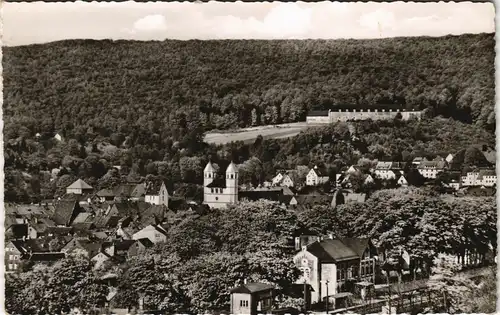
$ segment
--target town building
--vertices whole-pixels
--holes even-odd
[[[236,165],[232,162],[229,165],[226,170],[225,174],[219,174],[214,168],[211,162],[209,162],[204,169],[204,201],[203,203],[208,205],[212,208],[225,208],[229,204],[234,204],[238,202],[238,192],[239,188],[238,183],[238,170]]]
[[[298,279],[297,284],[308,284],[312,287],[310,299],[312,303],[323,302],[326,297],[334,296],[341,292],[345,292],[346,288],[346,282],[351,280],[358,281],[368,281],[374,283],[375,279],[375,270],[377,250],[369,239],[353,238],[331,239],[331,238],[314,242],[304,246],[301,251],[294,256],[294,263],[302,272],[302,276]],[[335,300],[329,302],[335,304]]]
[[[278,172],[276,176],[272,178],[271,183],[272,186],[294,187],[294,182],[291,177],[291,172],[292,174],[293,170],[285,170],[287,171],[282,171]]]
[[[66,193],[68,194],[72,194],[83,195],[88,193],[92,193],[93,189],[93,187],[88,184],[84,181],[80,179],[78,179],[73,183],[66,188]]]
[[[379,161],[376,165],[372,171],[375,176],[376,177],[383,180],[389,180],[396,179],[400,175],[404,173],[403,171],[405,167],[405,163],[401,162],[383,161]]]
[[[326,173],[326,171],[315,166],[315,167],[310,170],[306,177],[306,185],[310,186],[314,186],[323,184],[328,182],[329,181],[329,177]]]
[[[137,240],[146,238],[150,240],[152,243],[157,244],[155,243],[165,242],[167,237],[167,233],[165,229],[159,225],[155,225],[151,224],[141,230],[137,232],[133,235],[133,240]]]
[[[461,186],[480,186],[491,187],[496,186],[497,178],[495,169],[484,169],[482,170],[469,172],[461,178]]]
[[[274,285],[263,283],[246,283],[231,290],[230,305],[230,314],[240,314],[253,315],[270,313],[272,310],[274,298]]]
[[[168,207],[169,198],[169,194],[165,184],[162,180],[161,182],[155,182],[149,183],[149,184],[146,188],[145,198],[145,202],[156,205],[163,205],[167,207]]]
[[[332,123],[344,121],[359,120],[365,120],[369,119],[376,120],[388,120],[397,118],[398,116],[403,120],[408,120],[413,118],[420,119],[423,111],[411,110],[406,110],[400,107],[402,106],[386,105],[379,105],[367,106],[364,108],[352,105],[337,105],[335,108],[327,110],[317,110],[311,111],[307,114],[306,123],[317,124]]]
[[[418,172],[425,178],[430,179],[434,179],[436,178],[438,173],[442,172],[446,169],[447,165],[446,161],[422,161],[417,167]]]

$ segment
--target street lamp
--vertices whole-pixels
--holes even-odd
[[[328,288],[329,280],[324,280],[324,282],[326,286],[326,303],[325,301],[326,307],[326,314],[328,314],[329,302],[329,295]]]

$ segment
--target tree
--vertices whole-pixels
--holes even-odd
[[[469,302],[463,299],[463,297],[469,294],[475,285],[472,282],[462,274],[459,273],[461,266],[456,262],[456,258],[452,256],[444,254],[440,254],[435,258],[431,276],[428,282],[430,290],[437,292],[442,296],[442,304],[434,305],[435,311],[438,312],[444,310],[449,313],[457,313],[462,312],[466,309]],[[441,306],[445,309],[440,309]]]

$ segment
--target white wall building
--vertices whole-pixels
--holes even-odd
[[[202,202],[212,208],[224,208],[229,204],[233,204],[238,202],[238,172],[237,167],[232,161],[227,168],[224,176],[219,176],[210,161],[204,169],[204,202]]]

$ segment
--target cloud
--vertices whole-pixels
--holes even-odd
[[[167,24],[165,16],[158,14],[154,14],[152,15],[148,15],[144,17],[137,20],[133,25],[133,30],[135,31],[146,32],[159,31],[163,31],[167,30]]]
[[[73,38],[154,40],[173,39],[295,39],[318,38],[328,39],[347,38],[373,38],[403,36],[436,36],[467,33],[494,32],[495,28],[494,21],[495,13],[493,3],[473,3],[433,2],[421,3],[399,2],[384,3],[364,2],[290,2],[286,3],[274,2],[208,2],[200,4],[188,2],[88,2],[77,1],[72,3],[16,2],[3,2],[3,40],[6,45],[21,45]]]

